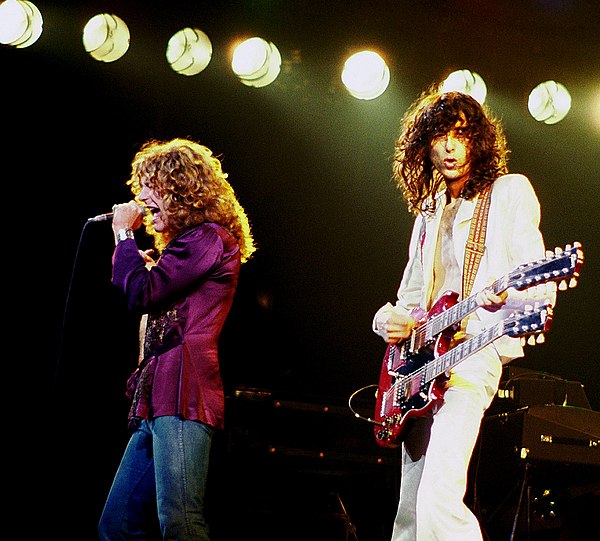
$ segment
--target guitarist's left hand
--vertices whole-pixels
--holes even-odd
[[[476,299],[477,304],[481,307],[490,312],[495,312],[502,308],[506,303],[508,295],[508,291],[504,291],[498,295],[494,294],[490,289],[485,288],[477,294]]]

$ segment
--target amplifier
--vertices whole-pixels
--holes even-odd
[[[488,410],[488,414],[498,413],[516,410],[522,406],[545,405],[552,405],[573,406],[581,408],[591,408],[584,386],[581,382],[567,380],[556,375],[520,368],[509,365],[504,368],[503,374],[496,397]]]
[[[588,539],[590,531],[597,529],[597,513],[600,495],[600,412],[573,406],[551,405],[535,405],[521,408],[515,411],[484,417],[476,450],[469,471],[469,484],[467,496],[480,521],[486,539],[548,539]]]
[[[482,430],[490,440],[509,446],[518,458],[530,461],[550,461],[564,463],[600,465],[600,412],[585,408],[557,405],[539,405],[525,407],[515,411],[485,417]]]

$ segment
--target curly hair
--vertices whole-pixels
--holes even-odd
[[[235,238],[240,248],[241,262],[246,262],[256,250],[250,225],[246,213],[238,201],[233,189],[227,180],[227,174],[223,172],[220,160],[214,156],[210,149],[196,142],[186,139],[176,138],[169,141],[150,140],[143,144],[132,161],[130,178],[127,182],[137,202],[141,204],[138,197],[144,185],[157,192],[163,199],[168,220],[168,231],[159,233],[153,228],[151,216],[145,215],[144,222],[146,232],[154,238],[154,245],[160,252],[175,237],[189,227],[205,222],[217,223],[229,231]]]
[[[448,133],[460,119],[466,120],[466,135],[469,141],[468,156],[470,163],[470,176],[462,190],[461,197],[471,199],[501,175],[506,173],[509,151],[500,121],[484,106],[468,95],[460,92],[442,92],[439,85],[433,85],[421,94],[402,117],[401,132],[395,143],[392,166],[392,176],[408,205],[409,211],[416,215],[420,213],[432,214],[436,207],[435,196],[443,187],[444,179],[434,167],[430,158],[431,143],[434,138]]]

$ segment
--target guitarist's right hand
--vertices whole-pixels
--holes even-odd
[[[376,322],[376,332],[388,343],[395,344],[408,337],[418,321],[411,315],[398,312],[392,308],[377,313]]]

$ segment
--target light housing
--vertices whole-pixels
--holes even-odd
[[[43,27],[43,18],[37,6],[31,2],[18,0],[7,0],[4,2],[0,3],[0,43],[18,48],[22,48],[30,46],[38,40],[42,33]]]
[[[531,115],[538,121],[547,124],[554,124],[564,119],[571,107],[571,98],[570,94],[564,85],[552,80],[548,80],[537,85],[531,92],[528,99],[528,109]]]
[[[254,87],[263,87],[268,85],[275,81],[280,72],[282,59],[279,51],[274,44],[259,37],[254,37],[246,40],[235,47],[231,64],[232,70],[243,84]]]
[[[471,96],[481,104],[484,104],[487,94],[487,87],[482,77],[478,73],[465,69],[464,69],[451,72],[442,84],[442,92],[458,91]]]
[[[169,40],[166,50],[166,58],[171,68],[176,72],[183,75],[190,76],[196,75],[205,69],[211,61],[212,53],[212,45],[210,40],[206,34],[199,29],[187,27],[174,34]]]
[[[345,61],[341,76],[342,81],[348,92],[354,97],[358,99],[369,100],[375,99],[385,92],[390,82],[390,70],[386,63],[380,55],[373,51],[365,50],[352,55]]]
[[[120,18],[113,14],[102,13],[96,15],[89,20],[84,28],[82,38],[85,50],[96,60],[106,62],[112,62],[117,60],[123,56],[129,48],[130,36],[129,30],[125,22]]]

